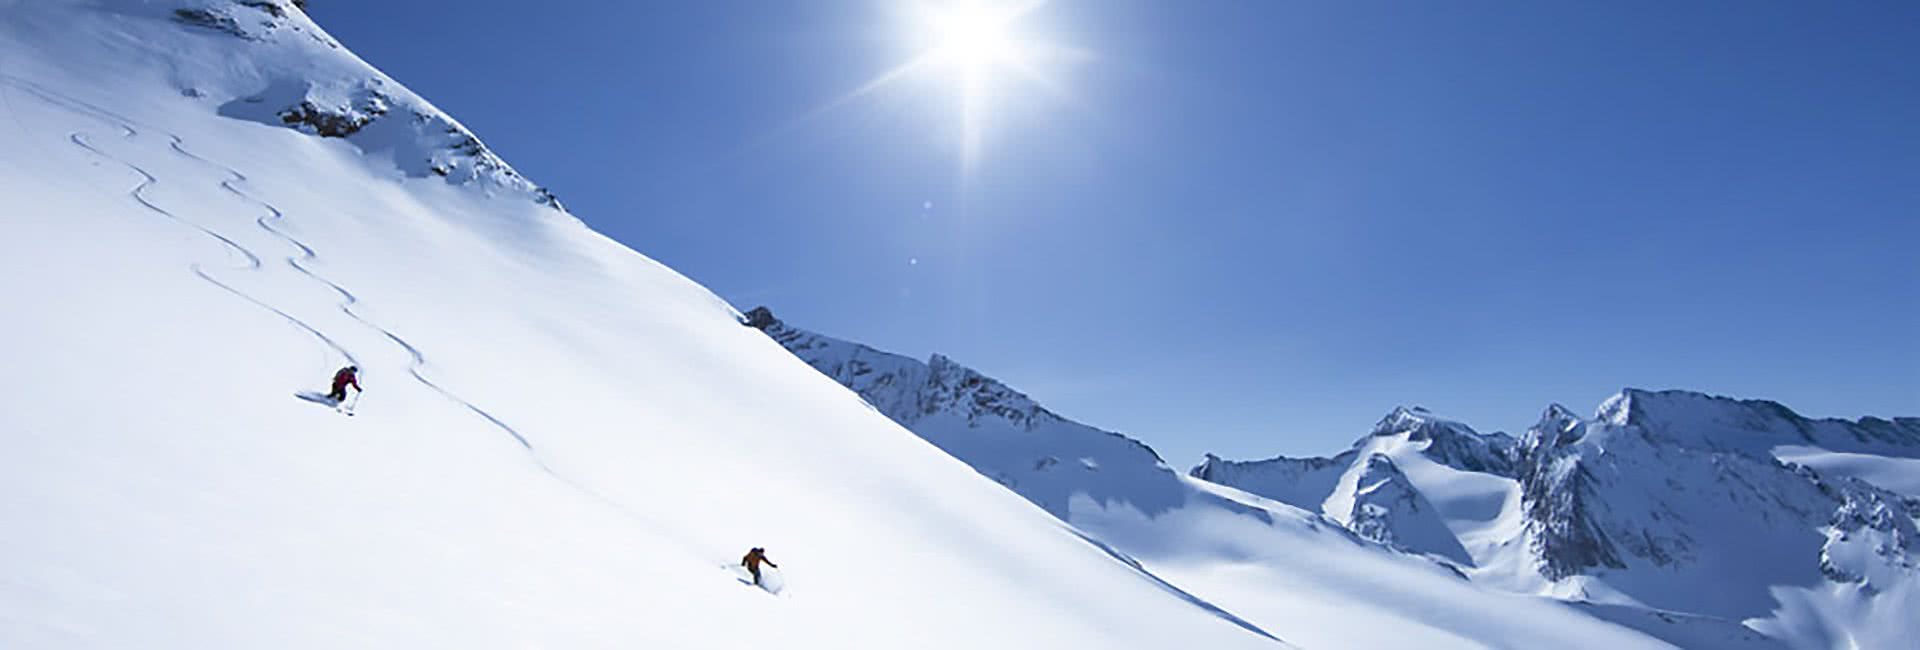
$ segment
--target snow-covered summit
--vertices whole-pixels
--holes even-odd
[[[1651,391],[1629,388],[1603,402],[1592,419],[1620,429],[1629,428],[1660,443],[1686,447],[1766,454],[1779,445],[1807,444],[1838,451],[1920,456],[1920,418],[1904,417],[1889,419],[1866,417],[1856,420],[1807,418],[1774,401],[1736,399],[1680,390]]]
[[[1251,461],[1232,461],[1207,453],[1202,462],[1189,470],[1189,475],[1204,480],[1237,487],[1307,509],[1318,510],[1345,476],[1368,462],[1377,452],[1399,457],[1415,453],[1428,462],[1457,470],[1510,476],[1519,454],[1518,442],[1504,433],[1482,434],[1463,423],[1437,415],[1425,408],[1400,406],[1390,411],[1349,449],[1331,457],[1277,457]]]
[[[1355,479],[1350,508],[1340,520],[1362,537],[1412,552],[1430,552],[1462,564],[1471,562],[1466,550],[1447,528],[1435,509],[1386,453],[1371,453],[1360,467]]]
[[[1429,527],[1416,507],[1352,516],[1373,485],[1397,486],[1399,481],[1371,479],[1386,473],[1380,457],[1392,459],[1412,491],[1430,501],[1469,558],[1459,563],[1477,582],[1586,602],[1680,612],[1742,623],[1803,647],[1820,647],[1837,638],[1893,640],[1917,632],[1912,623],[1875,617],[1872,612],[1917,607],[1913,525],[1920,506],[1903,474],[1920,467],[1920,419],[1810,419],[1772,401],[1732,399],[1685,391],[1627,389],[1603,402],[1589,419],[1552,404],[1518,441],[1501,434],[1484,435],[1418,408],[1396,408],[1349,451],[1330,458],[1233,462],[1209,455],[1192,475],[1305,507],[1315,504],[1332,519],[1379,538],[1388,530]],[[1446,544],[1415,547],[1448,558]]]
[[[1482,434],[1463,423],[1440,417],[1422,408],[1397,407],[1377,424],[1370,435],[1376,437],[1401,437],[1409,443],[1426,443],[1421,453],[1439,463],[1462,470],[1508,475],[1517,459],[1515,440],[1504,433]]]

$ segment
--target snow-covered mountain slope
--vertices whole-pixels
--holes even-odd
[[[1467,553],[1461,568],[1478,583],[1616,608],[1591,610],[1626,624],[1620,612],[1657,610],[1742,623],[1799,647],[1888,647],[1920,633],[1920,621],[1886,612],[1917,610],[1914,520],[1920,509],[1903,469],[1920,457],[1920,420],[1867,418],[1856,422],[1806,419],[1774,402],[1741,401],[1679,391],[1627,390],[1603,403],[1595,417],[1586,420],[1555,404],[1519,442],[1501,434],[1486,435],[1418,409],[1397,409],[1351,450],[1334,457],[1235,462],[1209,456],[1191,475],[1318,510],[1366,535],[1385,540],[1401,528],[1433,530],[1426,512],[1410,507],[1358,521],[1349,514],[1371,495],[1352,477],[1378,474],[1377,456],[1389,457]],[[1452,560],[1446,540],[1413,545],[1395,538],[1394,543]]]
[[[1369,484],[1361,478],[1379,471],[1383,462],[1401,477],[1402,507],[1376,510],[1356,532],[1384,542],[1395,528],[1426,531],[1420,535],[1403,535],[1391,542],[1409,551],[1432,554],[1468,566],[1483,564],[1500,553],[1521,523],[1512,508],[1519,500],[1518,483],[1505,476],[1514,466],[1517,451],[1513,439],[1503,434],[1482,435],[1464,424],[1439,417],[1423,409],[1401,407],[1386,416],[1351,449],[1331,458],[1277,458],[1249,462],[1229,461],[1211,455],[1189,472],[1192,476],[1277,499],[1351,525],[1357,510],[1375,499],[1362,490]]]
[[[1080,494],[1100,503],[1122,502],[1151,516],[1185,504],[1191,491],[1152,449],[1134,440],[1062,418],[1004,384],[937,354],[924,362],[794,328],[774,317],[769,309],[760,306],[745,314],[747,324],[762,330],[802,359],[849,388],[883,414],[1063,519],[1069,518],[1069,499]]]
[[[761,335],[737,326],[733,309],[691,281],[587,229],[440,111],[349,54],[289,3],[3,0],[0,9],[0,291],[9,313],[0,329],[0,442],[0,648],[402,648],[1277,647],[1277,641],[1122,560],[878,414]],[[348,362],[362,366],[367,393],[352,418],[298,398]],[[725,569],[753,545],[767,546],[789,588],[774,597]]]
[[[1448,465],[1511,471],[1517,461],[1515,441],[1505,436],[1481,436],[1465,426],[1415,410],[1395,411],[1359,448],[1335,459],[1268,462],[1278,473],[1244,491],[1173,473],[1145,444],[1065,419],[1004,384],[937,354],[924,362],[794,327],[761,306],[746,313],[742,319],[916,433],[1172,583],[1303,646],[1369,648],[1417,644],[1427,647],[1656,647],[1666,643],[1719,648],[1773,647],[1773,642],[1733,622],[1652,612],[1578,609],[1544,598],[1510,593],[1468,581],[1461,568],[1474,569],[1467,544],[1489,555],[1491,542],[1520,532],[1518,482]],[[1245,467],[1212,457],[1208,466],[1225,473]],[[1438,482],[1458,488],[1432,494],[1416,487]],[[1265,470],[1255,469],[1232,476],[1257,477]]]

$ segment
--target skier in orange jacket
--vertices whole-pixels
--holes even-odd
[[[743,558],[741,564],[746,567],[752,576],[754,585],[761,586],[760,564],[764,563],[774,569],[779,566],[766,557],[764,548],[754,546]]]

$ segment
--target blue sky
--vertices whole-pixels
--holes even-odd
[[[1920,7],[1906,2],[1814,3],[1384,3],[1056,1],[1018,20],[1021,40],[1073,51],[1039,65],[1047,84],[996,71],[974,155],[966,156],[956,74],[925,70],[858,96],[848,93],[930,47],[899,3],[738,1],[605,3],[474,0],[457,4],[313,0],[312,15],[358,53],[452,113],[594,227],[704,284],[743,309],[764,303],[793,324],[917,357],[940,351],[1024,390],[1062,414],[1143,439],[1180,467],[1210,450],[1232,458],[1337,452],[1396,404],[1421,404],[1487,430],[1524,430],[1551,401],[1585,412],[1623,385],[1777,399],[1810,416],[1920,415]]]

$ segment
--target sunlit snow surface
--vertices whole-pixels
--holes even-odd
[[[1187,477],[1178,476],[1145,444],[1053,414],[1023,393],[938,354],[923,362],[800,329],[757,307],[743,319],[914,432],[1180,588],[1307,646],[1386,647],[1409,641],[1441,646],[1549,647],[1647,644],[1648,640],[1618,638],[1628,629],[1688,648],[1879,647],[1916,634],[1914,618],[1886,614],[1914,606],[1916,499],[1901,493],[1912,455],[1920,455],[1920,419],[1814,420],[1774,403],[1674,391],[1624,390],[1587,419],[1553,405],[1522,438],[1481,432],[1419,408],[1397,408],[1339,456],[1236,462],[1210,456]],[[1336,618],[1348,624],[1335,630],[1314,623]]]
[[[220,3],[0,1],[0,292],[9,313],[1,324],[0,452],[0,648],[414,648],[1277,647],[1277,643],[1117,559],[1030,504],[893,424],[759,334],[736,325],[732,309],[686,278],[592,232],[486,156],[403,121],[342,141],[271,123],[274,107],[236,112],[233,101],[277,102],[290,80],[327,88],[378,85],[389,104],[382,120],[418,120],[445,135],[456,123],[337,47],[299,13]],[[318,388],[349,359],[363,367],[367,392],[352,418],[294,396]],[[778,598],[739,582],[727,568],[753,545],[767,547],[788,587]],[[237,32],[175,20],[176,7],[211,7],[234,19]]]
[[[1194,475],[1294,503],[1345,523],[1360,498],[1364,460],[1386,455],[1433,508],[1403,508],[1393,523],[1414,530],[1434,531],[1424,519],[1436,514],[1471,557],[1459,567],[1478,584],[1572,600],[1591,614],[1691,648],[1753,641],[1755,631],[1795,647],[1897,647],[1920,632],[1916,618],[1891,613],[1920,608],[1915,591],[1920,499],[1912,498],[1914,458],[1920,455],[1920,420],[1864,418],[1856,421],[1804,418],[1773,402],[1731,399],[1689,392],[1628,389],[1603,403],[1591,419],[1554,405],[1519,442],[1499,434],[1485,435],[1418,409],[1398,409],[1348,451],[1332,458],[1286,458],[1234,463],[1210,456]],[[1391,540],[1406,550],[1453,558],[1430,534]]]
[[[960,389],[943,393],[1041,426],[1006,428],[953,409],[925,414],[918,438],[887,418],[893,405],[867,403],[737,320],[735,310],[686,278],[589,230],[453,119],[354,57],[287,3],[206,1],[0,0],[0,295],[9,309],[0,331],[0,648],[619,648],[1640,647],[1765,647],[1727,622],[1511,593],[1549,591],[1511,551],[1513,481],[1425,460],[1424,446],[1384,438],[1350,464],[1315,475],[1313,503],[1274,500],[1178,475],[1143,445],[975,389],[990,381],[954,363],[922,366]],[[1779,590],[1784,613],[1756,626],[1807,645],[1840,645],[1911,594],[1815,588]],[[348,362],[361,365],[366,393],[352,417],[298,398]],[[1840,566],[1866,566],[1886,536],[1858,535],[1825,544]],[[735,565],[748,547],[764,546],[780,567],[756,590]],[[1354,512],[1423,513],[1377,520],[1392,546],[1351,533]],[[1809,464],[1879,475],[1901,470],[1799,454]]]
[[[1004,384],[937,354],[924,362],[801,329],[779,320],[767,309],[753,309],[745,320],[912,431],[1180,588],[1303,647],[1389,648],[1412,644],[1424,647],[1662,647],[1659,638],[1716,639],[1708,648],[1753,648],[1758,635],[1729,623],[1619,625],[1552,599],[1483,586],[1432,557],[1367,540],[1343,527],[1344,517],[1321,516],[1320,504],[1337,483],[1368,492],[1361,505],[1402,505],[1387,493],[1417,497],[1404,475],[1396,480],[1386,468],[1403,466],[1424,480],[1465,486],[1436,504],[1417,498],[1425,518],[1391,527],[1409,549],[1451,545],[1455,562],[1466,564],[1466,552],[1445,527],[1454,517],[1468,533],[1519,525],[1500,505],[1518,497],[1511,479],[1458,471],[1426,460],[1405,436],[1379,438],[1380,470],[1369,477],[1341,466],[1309,480],[1324,491],[1299,503],[1288,503],[1180,475],[1140,442],[1065,419]]]

